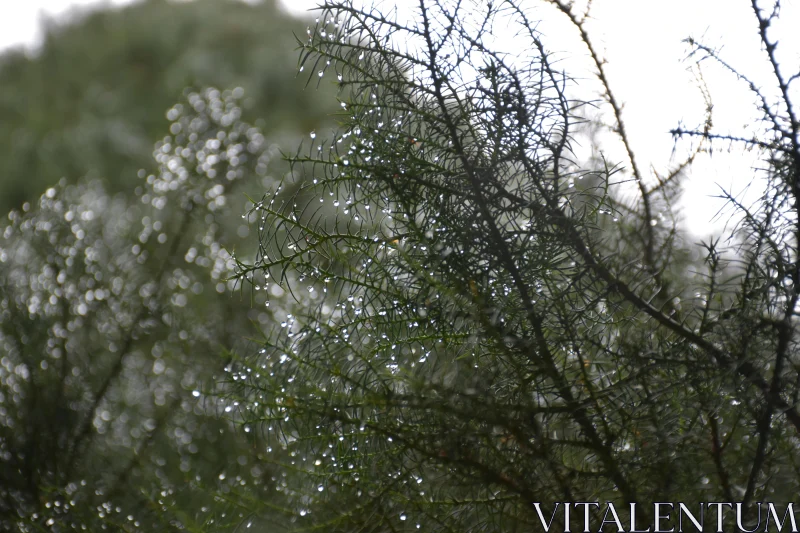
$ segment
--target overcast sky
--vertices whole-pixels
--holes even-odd
[[[606,55],[610,80],[620,100],[625,102],[624,117],[643,168],[651,166],[661,173],[668,164],[673,145],[668,131],[681,121],[690,127],[702,122],[703,103],[690,62],[685,60],[687,49],[682,40],[689,36],[699,37],[713,46],[723,46],[724,55],[756,80],[767,80],[768,73],[758,69],[764,65],[748,0],[673,0],[669,1],[615,0],[594,0],[594,21],[591,30],[595,43]],[[747,184],[754,161],[747,157],[716,157],[712,160],[703,157],[695,166],[691,180],[687,181],[683,210],[689,227],[701,237],[713,228],[720,229],[722,221],[709,226],[708,221],[721,204],[708,199],[719,192],[719,184],[739,191]],[[129,4],[133,0],[0,0],[4,3],[0,23],[0,48],[23,43],[33,49],[41,38],[40,22],[43,16],[56,17],[77,6]],[[714,126],[720,133],[728,131],[740,132],[743,125],[753,123],[753,106],[746,90],[733,77],[709,66],[703,75],[710,88],[714,103]],[[791,29],[791,21],[800,21],[798,2],[784,2],[784,32],[780,28],[782,57],[789,74],[800,71],[800,32]],[[566,51],[565,56],[580,57],[586,51],[565,36],[574,35],[563,22],[543,8],[541,17],[547,21],[540,26],[550,50]],[[280,0],[291,11],[300,12],[316,5],[316,0]],[[618,160],[623,155],[608,145],[609,156]],[[399,5],[413,5],[406,1],[400,0]],[[381,5],[393,4],[384,0]]]

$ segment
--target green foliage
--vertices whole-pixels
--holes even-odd
[[[13,212],[0,240],[0,455],[0,528],[33,531],[40,527],[157,531],[168,527],[228,531],[246,520],[247,510],[226,500],[265,500],[270,474],[246,433],[234,433],[219,405],[201,398],[230,360],[226,352],[252,332],[252,321],[269,321],[268,312],[254,312],[247,301],[229,297],[234,261],[229,253],[241,232],[240,208],[230,205],[248,181],[274,182],[267,170],[277,153],[261,130],[241,120],[242,91],[206,90],[188,96],[168,111],[171,134],[156,144],[152,154],[158,171],[142,177],[141,194],[132,198],[107,192],[98,180],[50,188],[28,212]]]
[[[325,102],[312,93],[302,91],[302,82],[295,80],[292,33],[302,33],[306,25],[281,13],[271,0],[252,5],[232,0],[198,0],[190,3],[149,0],[120,9],[95,11],[48,27],[43,48],[32,58],[19,51],[6,53],[0,59],[0,212],[17,209],[66,176],[69,184],[85,176],[103,180],[111,193],[132,191],[137,184],[136,173],[143,168],[152,169],[151,149],[153,140],[160,137],[169,123],[164,114],[186,87],[243,87],[249,96],[243,104],[246,115],[260,118],[265,132],[283,131],[277,142],[299,132],[312,130],[326,113]]]
[[[608,500],[621,505],[659,501],[783,501],[796,486],[797,411],[796,318],[800,262],[797,251],[800,136],[788,90],[777,101],[763,99],[765,118],[773,132],[755,145],[763,149],[769,187],[755,210],[739,207],[745,219],[724,246],[718,241],[703,245],[704,261],[691,261],[699,247],[686,241],[673,207],[684,169],[698,153],[662,176],[646,177],[636,165],[622,116],[581,16],[569,3],[551,3],[572,22],[594,60],[618,138],[629,154],[628,168],[580,163],[572,151],[584,102],[569,100],[571,79],[551,62],[526,2],[492,4],[422,3],[410,22],[347,2],[327,2],[303,47],[301,61],[312,79],[336,77],[343,90],[341,128],[332,142],[313,141],[290,160],[310,178],[300,187],[275,187],[249,214],[259,227],[260,244],[253,261],[239,260],[237,276],[251,282],[258,305],[269,302],[263,294],[290,291],[295,302],[280,309],[281,323],[265,330],[261,350],[238,357],[231,371],[229,400],[247,425],[258,428],[271,449],[287,451],[273,460],[288,473],[278,487],[299,516],[298,525],[328,531],[530,531],[541,526],[533,502]],[[492,30],[511,24],[526,53],[512,56],[495,51]],[[709,118],[700,130],[676,132],[701,138],[700,151],[716,138]],[[762,29],[777,19],[755,8]],[[775,48],[764,29],[761,40],[771,55]],[[790,84],[777,74],[779,88]]]
[[[758,137],[713,131],[710,111],[701,127],[673,132],[699,141],[682,163],[650,177],[637,166],[622,114],[581,14],[572,3],[544,0],[570,20],[594,62],[614,132],[628,161],[579,160],[573,147],[590,131],[586,101],[570,98],[582,88],[550,60],[529,2],[499,3],[422,2],[412,20],[345,2],[328,2],[302,44],[300,65],[310,80],[340,87],[340,129],[331,139],[313,133],[290,159],[292,170],[274,166],[277,150],[265,132],[245,121],[242,89],[190,91],[167,112],[169,134],[151,150],[153,172],[143,171],[136,196],[115,195],[93,180],[48,189],[35,207],[13,212],[0,240],[0,528],[36,529],[417,531],[534,531],[542,525],[534,503],[609,501],[621,508],[658,501],[785,501],[797,490],[798,375],[796,334],[799,291],[800,124],[790,97],[793,78],[782,76],[770,30],[780,12],[752,6],[779,96],[770,97],[704,44],[691,41],[694,53],[738,74],[758,97],[767,127]],[[758,149],[763,157],[764,193],[752,207],[729,195],[741,221],[723,240],[689,243],[674,207],[686,167],[717,142]],[[181,39],[162,29],[146,38],[135,57],[159,58],[177,84],[196,83],[207,57],[183,63],[153,52]],[[493,31],[512,26],[524,53],[499,53]],[[242,216],[232,198],[258,187],[269,191]],[[74,160],[108,174],[104,162],[78,150]],[[131,14],[180,8],[152,1]],[[235,244],[252,232],[259,240],[253,250]],[[254,13],[250,7],[226,5],[222,12]],[[118,18],[86,18],[102,29]],[[197,12],[212,13],[216,4],[200,2]],[[68,116],[69,107],[49,109],[50,116]]]

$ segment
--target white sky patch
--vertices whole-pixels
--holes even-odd
[[[594,0],[589,28],[595,47],[605,55],[607,73],[618,100],[624,103],[623,116],[642,171],[665,172],[673,151],[673,140],[668,131],[681,124],[690,129],[699,126],[704,118],[704,106],[692,60],[686,60],[688,47],[682,40],[692,36],[717,49],[733,65],[763,87],[771,87],[774,81],[758,40],[757,27],[748,1],[742,0],[672,0],[668,2],[644,2],[640,0]],[[735,192],[743,190],[753,177],[754,157],[734,145],[730,154],[720,153],[698,158],[687,180],[681,208],[688,228],[699,237],[722,229],[728,217],[710,220],[725,203],[710,197],[719,194],[721,185]],[[41,41],[43,17],[58,17],[74,7],[124,5],[136,0],[0,0],[3,9],[0,18],[0,49],[21,44],[33,51]],[[710,90],[714,106],[714,128],[717,133],[747,136],[757,125],[758,116],[753,97],[742,83],[710,61],[704,61],[703,76]],[[562,15],[542,3],[539,30],[543,33],[546,45],[572,74],[589,80],[593,72],[575,32]],[[780,23],[771,29],[771,36],[779,38],[779,55],[786,78],[800,71],[800,32],[795,31],[791,22],[800,20],[800,3],[784,1]],[[279,0],[283,8],[292,14],[303,15],[317,4],[317,0]],[[624,162],[624,154],[612,139],[601,139],[604,153],[614,162]],[[385,1],[379,2],[383,8],[396,6],[401,13],[409,13],[419,4],[413,0]],[[509,28],[506,48],[513,50],[516,45],[511,37],[515,32]],[[681,145],[674,155],[677,160],[685,155]],[[800,94],[795,90],[795,101],[800,103]]]
[[[118,6],[129,4],[137,0],[0,0],[0,50],[14,46],[23,46],[29,50],[33,50],[40,45],[43,37],[42,22],[49,18],[55,18],[65,15],[72,9]]]

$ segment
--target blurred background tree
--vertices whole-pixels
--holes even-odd
[[[65,177],[70,183],[86,175],[103,180],[109,192],[134,191],[138,169],[152,167],[151,151],[153,140],[162,136],[169,122],[163,113],[176,101],[185,87],[244,87],[247,98],[243,103],[245,115],[259,118],[259,126],[279,140],[314,129],[330,106],[330,100],[315,92],[302,90],[305,80],[295,79],[296,43],[291,34],[305,34],[306,24],[283,13],[272,0],[249,5],[235,0],[199,0],[189,3],[148,0],[119,9],[82,12],[48,26],[41,51],[29,58],[21,50],[6,52],[0,60],[0,213],[33,201],[48,187]]]
[[[153,155],[158,171],[144,176],[138,196],[110,195],[98,179],[48,188],[33,209],[11,212],[0,241],[0,527],[48,526],[156,530],[166,527],[233,527],[245,518],[242,513],[219,511],[217,496],[237,490],[265,497],[269,478],[245,432],[234,432],[216,404],[198,399],[222,373],[229,361],[227,348],[239,345],[255,331],[251,324],[271,321],[269,310],[252,310],[249,300],[231,296],[233,259],[228,250],[235,248],[240,210],[227,200],[254,178],[274,180],[266,171],[278,153],[259,129],[240,120],[240,91],[207,90],[191,93],[169,111],[172,134],[156,144]]]
[[[228,530],[253,521],[244,502],[256,500],[280,508],[273,477],[245,431],[233,431],[222,408],[205,396],[228,364],[228,350],[247,341],[258,325],[272,321],[274,308],[252,309],[249,298],[231,294],[231,252],[250,230],[241,215],[248,203],[247,194],[255,196],[284,178],[289,169],[279,158],[281,147],[292,147],[299,135],[324,125],[335,102],[316,91],[302,91],[305,80],[297,80],[293,33],[305,34],[306,24],[281,13],[272,2],[250,5],[239,2],[199,0],[185,4],[151,0],[119,10],[96,10],[50,26],[42,50],[33,57],[14,50],[0,57],[0,210],[11,211],[0,233],[0,530],[208,530]],[[260,514],[271,530],[279,530],[280,513]],[[229,89],[184,89],[214,85]]]

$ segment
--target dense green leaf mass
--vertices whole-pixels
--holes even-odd
[[[21,207],[24,202],[33,202],[44,189],[65,177],[70,183],[87,175],[104,180],[110,193],[134,190],[137,170],[152,167],[151,150],[153,141],[161,136],[169,124],[164,114],[187,87],[245,88],[248,98],[243,104],[247,116],[259,118],[265,131],[284,130],[284,136],[312,130],[331,103],[312,91],[302,91],[303,83],[295,78],[294,33],[304,34],[305,25],[280,11],[272,1],[250,4],[229,0],[200,0],[188,3],[151,0],[119,9],[94,11],[49,25],[42,48],[30,58],[21,51],[6,52],[0,61],[0,211]]]

